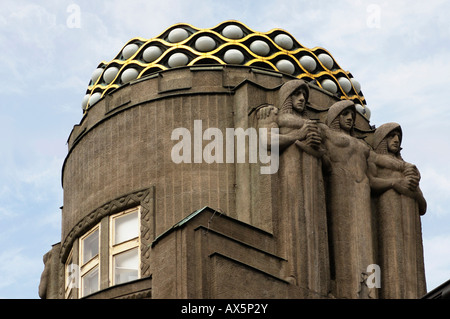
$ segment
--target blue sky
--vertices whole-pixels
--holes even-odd
[[[450,153],[450,108],[448,94],[450,87],[450,22],[447,15],[450,11],[450,2],[444,0],[414,1],[399,0],[393,1],[205,1],[81,1],[43,0],[39,1],[3,0],[0,15],[0,229],[0,298],[38,298],[38,286],[43,266],[42,257],[60,238],[63,191],[61,185],[61,167],[67,152],[66,142],[72,128],[82,117],[81,102],[93,71],[101,60],[110,61],[132,37],[153,38],[174,23],[185,22],[200,28],[210,28],[228,19],[239,20],[254,30],[265,32],[277,27],[286,30],[307,48],[322,47],[330,51],[342,68],[351,72],[360,83],[368,105],[372,112],[371,123],[377,126],[392,121],[400,123],[404,133],[402,154],[405,160],[417,165],[422,174],[421,187],[428,202],[428,212],[422,219],[425,262],[428,291],[450,278],[450,166],[448,160]]]

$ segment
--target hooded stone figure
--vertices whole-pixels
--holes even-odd
[[[280,109],[270,105],[259,109],[257,114],[259,127],[279,127],[279,136],[280,164],[278,174],[280,203],[278,219],[278,231],[281,241],[280,248],[287,262],[284,271],[284,276],[291,284],[308,289],[314,293],[310,296],[299,294],[300,298],[313,297],[326,297],[329,292],[329,261],[327,241],[327,230],[325,196],[321,160],[318,151],[321,141],[317,125],[306,118],[306,107],[309,96],[309,86],[302,80],[292,80],[285,83],[279,90],[279,97]],[[299,289],[300,293],[307,290]]]
[[[353,126],[349,127],[348,133],[353,136],[354,123],[356,114],[356,110],[355,106],[353,102],[348,100],[343,100],[333,104],[328,111],[327,116],[327,125],[333,130],[337,131],[344,130],[344,127],[341,126],[340,114],[345,110],[351,111],[351,118],[353,122]]]
[[[302,90],[304,94],[304,99],[306,103],[309,99],[310,90],[308,85],[305,81],[301,80],[292,80],[287,82],[280,88],[279,94],[279,100],[281,104],[281,109],[284,111],[292,109],[292,100],[289,101],[288,98],[290,98],[295,91]],[[300,112],[303,114],[307,112],[306,107]]]
[[[370,146],[363,141],[352,136],[353,132],[356,113],[355,106],[352,101],[345,100],[334,103],[329,109],[327,116],[327,125],[320,125],[325,153],[324,157],[325,171],[324,176],[326,184],[328,227],[329,239],[332,288],[333,295],[337,298],[377,298],[376,288],[368,287],[366,280],[368,267],[375,263],[374,243],[372,237],[373,231],[369,180],[367,162],[370,152]]]
[[[404,161],[400,155],[402,136],[402,131],[400,125],[396,123],[388,123],[380,126],[374,133],[373,147],[375,152],[370,158],[369,163],[371,178],[371,184],[377,223],[378,245],[378,258],[381,271],[381,279],[380,298],[419,298],[426,293],[425,277],[423,259],[423,251],[420,216],[426,212],[426,202],[419,187],[420,174],[415,166]]]

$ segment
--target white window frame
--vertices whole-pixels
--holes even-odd
[[[87,233],[80,237],[79,244],[79,260],[80,264],[79,291],[79,297],[81,298],[87,296],[88,294],[85,295],[83,289],[84,291],[83,284],[83,279],[86,275],[97,267],[98,269],[98,292],[100,289],[100,262],[101,244],[100,246],[101,238],[101,228],[99,223],[90,230]],[[83,259],[83,241],[93,233],[96,231],[98,229],[98,251],[97,255],[93,257],[89,260],[85,262]]]
[[[109,257],[109,278],[110,286],[116,285],[115,281],[114,262],[114,256],[127,251],[137,248],[138,252],[138,279],[142,278],[141,277],[141,271],[140,267],[141,257],[140,250],[141,252],[140,241],[141,213],[140,206],[139,206],[121,212],[114,215],[110,216],[110,224]],[[114,244],[115,240],[115,220],[127,214],[135,213],[137,211],[138,230],[137,237],[133,238],[117,244]]]

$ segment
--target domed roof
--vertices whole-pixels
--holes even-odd
[[[289,33],[280,29],[273,29],[264,33],[252,30],[240,22],[233,20],[227,20],[210,29],[200,29],[185,23],[181,23],[173,25],[157,36],[150,39],[132,38],[110,62],[101,62],[92,75],[82,105],[84,111],[101,99],[106,93],[127,83],[171,68],[200,65],[240,65],[266,69],[282,73],[311,82],[342,99],[351,100],[355,103],[357,110],[369,119],[370,112],[366,105],[365,99],[360,89],[360,85],[349,72],[343,70],[327,50],[317,47],[310,49],[303,46]]]

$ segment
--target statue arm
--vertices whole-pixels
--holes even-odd
[[[257,115],[258,123],[259,128],[268,128],[267,135],[264,141],[270,150],[272,142],[275,141],[278,143],[279,150],[281,151],[293,144],[299,140],[304,140],[307,138],[308,130],[307,126],[303,125],[300,129],[295,129],[285,134],[280,134],[278,129],[278,133],[273,132],[272,128],[280,129],[279,122],[279,117],[277,114],[277,109],[273,106],[266,106],[259,110]],[[275,138],[271,138],[273,134],[277,134]]]
[[[375,172],[373,171],[376,171],[376,167],[374,163],[369,163],[369,173],[368,175],[371,189],[374,194],[381,194],[390,189],[394,188],[394,185],[398,182],[397,179],[393,178],[383,178],[377,177]]]
[[[301,129],[294,130],[288,133],[284,134],[279,134],[279,144],[280,150],[283,150],[297,141],[301,141],[306,139],[307,134],[306,127],[304,126],[303,125]]]
[[[420,188],[418,186],[417,189],[415,193],[415,199],[417,200],[419,207],[419,211],[420,215],[424,215],[426,213],[427,207],[427,203]]]
[[[259,125],[260,128],[267,128],[267,135],[262,137],[264,145],[267,145],[269,151],[270,150],[274,142],[278,144],[278,149],[281,151],[285,149],[296,142],[299,136],[293,131],[286,134],[279,134],[279,127],[276,122],[272,122],[265,125]],[[278,129],[278,133],[272,131],[272,128]]]
[[[304,141],[296,140],[295,143],[301,150],[309,154],[318,158],[322,158],[325,153],[325,149],[321,148],[322,140],[322,133],[317,122],[313,120],[307,120],[304,126],[302,127],[306,127],[307,131],[306,137]]]
[[[418,202],[419,210],[420,215],[425,215],[427,208],[427,203],[419,186],[419,182],[421,178],[421,174],[415,165],[406,162],[404,173],[408,181],[408,190],[413,191],[412,197]]]
[[[419,187],[412,191],[408,186],[405,186],[400,184],[396,184],[395,186],[394,184],[394,189],[399,193],[414,199],[417,201],[419,207],[419,211],[420,215],[424,215],[426,213],[427,207],[427,203],[424,197],[422,192]]]
[[[327,142],[329,143],[328,139],[327,138],[327,132],[331,129],[326,125],[321,122],[317,123],[318,130],[321,141],[322,159],[322,165],[323,173],[327,174],[331,173],[332,167],[332,161],[330,157],[329,151],[327,148]]]
[[[371,150],[368,161],[368,174],[372,191],[376,194],[380,194],[389,189],[393,189],[400,194],[413,198],[418,202],[420,216],[426,213],[427,207],[427,203],[419,186],[418,186],[420,179],[420,173],[415,165],[405,162],[396,166],[395,169],[400,168],[404,175],[404,178],[381,178],[377,177],[377,164],[383,167],[386,167],[384,157],[379,155]]]
[[[372,149],[370,153],[371,160],[375,163],[377,167],[381,167],[390,169],[398,171],[404,172],[406,168],[407,167],[406,162],[397,160],[392,158],[391,157],[378,154],[374,151]]]
[[[400,184],[402,179],[398,178],[382,178],[378,177],[377,170],[378,170],[377,166],[378,158],[379,157],[375,152],[371,150],[368,160],[368,175],[371,189],[374,194],[381,194],[386,191],[390,189],[395,189],[396,185]]]
[[[411,191],[415,191],[417,188],[419,184],[421,177],[420,173],[416,166],[412,164],[408,163],[405,162],[405,167],[403,171],[403,173],[405,177],[408,181],[408,187]]]

